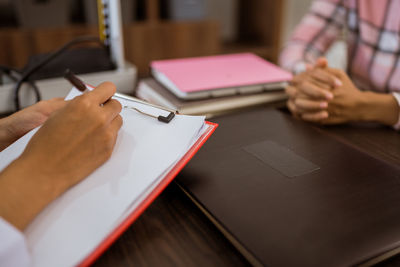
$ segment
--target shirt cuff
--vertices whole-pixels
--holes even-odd
[[[292,69],[294,74],[298,74],[303,72],[307,70],[306,63],[302,61],[298,62],[294,64]]]
[[[394,129],[396,130],[400,130],[400,93],[394,92],[392,94],[396,100],[399,106],[399,109],[398,120],[393,126]]]

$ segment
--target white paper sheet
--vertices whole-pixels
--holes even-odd
[[[171,122],[167,124],[129,109],[123,109],[121,113],[124,123],[120,131],[111,159],[80,183],[63,194],[42,211],[28,227],[25,232],[29,248],[32,254],[33,266],[73,266],[82,261],[114,228],[128,212],[140,202],[161,180],[162,175],[177,162],[200,136],[204,125],[204,117],[177,115]],[[0,170],[6,167],[9,163],[20,155],[30,138],[35,133],[35,129],[0,153]],[[124,105],[133,106],[143,111],[156,115],[165,115],[169,113],[152,107],[122,99],[117,99]],[[73,89],[69,95],[70,98],[80,94],[78,90]]]

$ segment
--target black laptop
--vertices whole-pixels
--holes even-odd
[[[361,264],[372,264],[400,251],[400,168],[378,160],[335,140],[307,124],[296,120],[287,114],[271,109],[262,109],[223,117],[214,121],[220,124],[215,133],[177,178],[178,184],[210,218],[253,265],[282,266],[347,266]]]

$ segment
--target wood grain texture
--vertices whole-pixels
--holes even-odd
[[[219,30],[217,22],[205,20],[206,21],[178,22],[161,22],[152,24],[150,23],[138,23],[125,26],[124,31],[126,58],[137,66],[139,70],[139,76],[149,76],[149,64],[152,60],[174,58],[201,56],[215,54],[219,53],[221,49],[219,39]]]
[[[157,23],[159,20],[160,19],[159,15],[159,4],[160,4],[158,0],[148,0],[144,3],[148,6],[146,6],[146,11],[147,21],[152,24],[153,23]]]
[[[215,266],[249,266],[247,262],[184,194],[173,182],[152,204],[130,228],[95,262],[94,266]]]
[[[172,58],[202,56],[207,55],[216,54],[221,51],[221,45],[219,39],[219,31],[218,22],[205,20],[204,21],[135,23],[124,25],[124,46],[127,60],[133,63],[138,67],[140,76],[144,76],[149,75],[149,64],[151,60]],[[68,42],[79,36],[88,35],[97,36],[98,32],[97,27],[80,25],[57,28],[45,28],[29,30],[11,29],[0,29],[0,64],[20,68],[24,66],[30,56],[37,54],[53,52]],[[82,46],[97,45],[84,43]],[[75,48],[80,46],[76,45]]]
[[[400,165],[400,134],[389,127],[373,124],[351,124],[347,125],[340,125],[332,127],[322,127],[319,129],[330,135],[338,139],[338,140],[364,152],[378,159],[386,161],[395,165]]]
[[[238,17],[238,39],[228,44],[224,43],[221,37],[219,22],[206,19],[197,21],[176,21],[164,20],[160,18],[160,0],[149,0],[145,2],[145,20],[124,25],[124,40],[126,59],[138,66],[139,74],[142,78],[149,74],[149,64],[151,60],[185,57],[204,56],[222,53],[252,52],[276,63],[281,47],[280,40],[284,1],[280,0],[269,1],[263,0],[239,0]],[[63,27],[50,27],[33,29],[13,28],[0,28],[0,64],[20,68],[26,64],[29,57],[36,54],[52,52],[77,36],[92,34],[98,36],[98,30],[96,26],[80,25],[76,24]]]
[[[251,0],[253,1],[240,1],[239,26],[239,38],[242,40],[252,40],[267,47],[272,50],[272,54],[270,54],[270,60],[276,62],[277,60],[279,49],[281,49],[280,43],[283,17],[283,8],[286,1]]]

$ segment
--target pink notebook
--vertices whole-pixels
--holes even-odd
[[[283,89],[288,81],[292,78],[292,74],[288,72],[252,53],[234,54],[192,58],[153,61],[151,64],[152,76],[178,97],[182,99],[195,99],[211,97],[216,97],[237,94],[255,93],[270,90]]]

